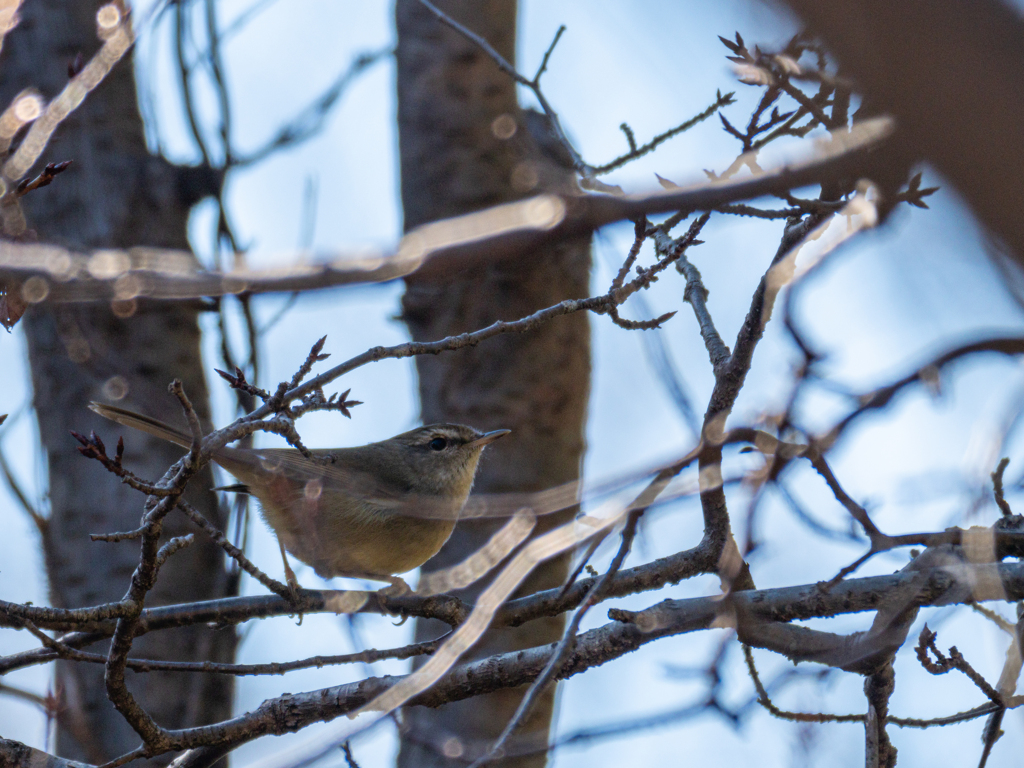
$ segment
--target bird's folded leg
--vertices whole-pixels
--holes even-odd
[[[386,598],[395,597],[400,597],[411,593],[412,591],[408,584],[400,577],[396,576],[375,576],[374,578],[378,580],[385,580],[389,582],[389,586],[382,588],[376,592],[381,609],[388,615],[393,616],[397,616],[401,615],[401,620],[395,624],[399,627],[408,620],[408,615],[402,615],[397,612],[389,610],[386,605]]]
[[[371,577],[376,580],[380,580],[389,582],[389,586],[381,588],[377,593],[386,597],[399,597],[411,593],[412,591],[408,584],[401,577],[393,576],[378,575]]]
[[[384,614],[393,616],[400,615],[387,607],[387,598],[400,597],[411,593],[412,591],[408,584],[400,577],[386,574],[380,574],[357,572],[338,574],[347,578],[354,578],[367,580],[388,582],[389,586],[384,587],[371,594],[376,595],[379,608]]]

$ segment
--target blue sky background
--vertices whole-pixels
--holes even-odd
[[[735,82],[717,35],[741,34],[765,47],[782,44],[795,30],[792,20],[767,5],[739,0],[625,3],[602,0],[521,1],[518,62],[532,73],[560,23],[568,27],[545,76],[545,91],[583,157],[597,165],[627,149],[618,124],[628,121],[641,142],[704,109],[718,90],[735,90],[740,101],[725,114],[744,123],[759,92]],[[895,378],[942,349],[988,333],[1024,331],[1024,315],[986,258],[987,241],[952,190],[944,185],[925,211],[901,209],[886,226],[846,247],[804,291],[798,314],[822,350],[834,380],[860,391]],[[1015,361],[985,358],[966,363],[945,379],[941,398],[914,390],[882,415],[865,419],[835,451],[832,465],[852,496],[871,507],[877,523],[889,533],[991,523],[997,513],[990,501],[964,518],[998,458],[991,438],[1024,390],[1024,372]],[[230,214],[255,264],[284,263],[301,243],[306,187],[317,187],[313,250],[325,252],[394,244],[400,234],[393,64],[385,60],[354,82],[316,139],[229,178]],[[315,98],[358,53],[392,43],[392,5],[348,0],[292,0],[272,4],[224,46],[235,114],[235,144],[243,153],[259,146],[287,119]],[[557,752],[555,766],[661,765],[692,761],[773,766],[863,764],[863,732],[858,725],[797,726],[757,711],[738,730],[714,714]],[[650,366],[640,333],[621,330],[602,317],[592,317],[594,365],[585,472],[591,480],[616,475],[688,450],[694,438]],[[726,635],[720,630],[664,640],[561,685],[558,734],[690,705],[702,695],[704,683],[682,671],[707,664]],[[326,331],[333,362],[406,337],[397,321],[400,283],[308,294],[261,340],[266,386],[290,376],[312,342]],[[716,215],[691,255],[710,290],[709,309],[730,346],[757,282],[777,247],[782,224]],[[299,428],[310,447],[352,445],[387,437],[418,423],[413,362],[387,361],[360,369],[336,384],[364,402],[350,422],[334,414],[306,417]],[[780,503],[767,503],[757,521],[753,574],[760,588],[828,579],[861,552],[858,546],[813,535]],[[377,648],[403,644],[412,626],[395,627],[385,618],[360,617],[353,632],[338,616],[308,616],[300,626],[285,618],[247,626],[238,661],[257,662],[346,652],[358,641]],[[144,30],[137,58],[153,139],[173,160],[194,161],[171,64],[168,27]],[[724,170],[738,146],[713,119],[609,178],[629,191],[655,187],[654,172],[681,183],[699,179],[703,168]],[[0,354],[8,363],[5,410],[24,414],[3,428],[1,444],[19,476],[38,497],[45,474],[31,414],[23,336],[19,331],[0,337]],[[681,302],[683,282],[672,273],[645,296],[652,312],[681,310],[660,335],[700,413],[712,386],[711,370],[691,312]],[[0,583],[4,600],[47,602],[38,542],[30,523],[5,491],[0,491]],[[963,676],[929,677],[906,648],[898,658],[893,713],[924,718],[981,704],[982,697]],[[732,423],[752,420],[780,405],[795,358],[787,337],[773,320],[759,349]],[[960,610],[923,610],[911,637],[925,620],[992,680],[1000,671],[1007,641],[983,619]],[[890,729],[903,766],[971,763],[979,758],[981,722],[924,732]],[[649,517],[630,561],[634,564],[693,545],[701,536],[698,504],[684,501]],[[238,680],[236,707],[243,711],[285,691],[309,690],[361,678],[367,669],[341,667]],[[779,706],[833,712],[862,712],[861,678],[836,675],[824,688],[807,680],[784,690]],[[836,529],[848,528],[847,516],[813,472],[797,468],[787,483],[818,519]],[[594,292],[604,291],[631,239],[631,225],[609,227],[595,238]],[[28,704],[0,695],[0,733],[43,746],[44,720]],[[660,599],[714,593],[716,580],[706,578],[601,606],[586,618],[585,628],[606,623],[606,607],[644,608]],[[354,741],[354,754],[363,768],[392,765],[397,743],[392,729],[384,725]],[[1012,712],[989,765],[1012,766],[1023,745],[1020,713]],[[258,519],[250,532],[253,559],[274,576],[281,568],[274,541]],[[208,258],[214,222],[212,205],[195,210],[191,233],[197,253]],[[236,766],[309,738],[304,734],[262,740],[236,752]],[[732,703],[752,695],[735,643],[724,690]],[[807,401],[806,422],[822,428],[837,414],[837,398],[823,394]],[[10,675],[8,682],[42,693],[50,671],[33,668]],[[872,617],[862,614],[810,623],[835,631],[864,629]],[[862,574],[889,573],[908,562],[905,550],[867,563]],[[230,419],[232,398],[221,382],[210,382],[221,423]],[[34,646],[27,634],[0,632],[0,654]],[[779,657],[757,653],[764,678],[793,667]],[[217,5],[223,27],[252,3],[226,0]],[[263,321],[275,315],[285,299],[267,296],[255,302]],[[212,322],[204,340],[207,365],[220,363]],[[1009,478],[1020,478],[1021,442],[1012,441]],[[403,672],[405,663],[374,664],[373,674]],[[320,583],[309,568],[298,568],[299,580],[311,588]],[[734,520],[745,510],[743,493],[730,496]],[[594,563],[599,569],[612,555],[607,544]],[[926,185],[943,182],[925,168]]]

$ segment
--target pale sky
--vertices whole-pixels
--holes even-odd
[[[719,90],[736,90],[741,101],[725,114],[745,123],[756,91],[735,81],[717,35],[741,34],[766,48],[783,43],[794,30],[791,21],[754,1],[614,3],[609,0],[524,0],[520,5],[519,66],[531,73],[560,23],[568,27],[545,76],[545,92],[583,156],[596,165],[626,150],[619,123],[628,122],[641,142],[702,110]],[[882,229],[844,249],[805,292],[798,314],[824,351],[834,379],[860,392],[895,378],[943,348],[990,332],[1021,332],[1024,316],[985,257],[985,239],[948,186],[928,200],[932,210],[903,209]],[[972,490],[994,467],[990,437],[1024,386],[1024,371],[1012,361],[988,358],[960,366],[937,400],[915,390],[882,416],[866,419],[831,458],[846,488],[889,533],[993,522],[992,505],[965,521]],[[318,190],[313,247],[322,252],[395,243],[400,233],[392,63],[386,60],[369,71],[345,94],[319,137],[230,178],[230,213],[255,262],[273,263],[301,242],[304,197],[310,179]],[[391,5],[350,0],[292,0],[273,4],[225,46],[239,149],[254,149],[321,91],[358,54],[393,42]],[[863,763],[863,734],[858,725],[827,725],[806,730],[758,711],[738,731],[715,714],[556,752],[557,768],[681,764],[801,765],[801,742],[811,744],[810,763],[852,767]],[[594,366],[585,473],[592,480],[618,474],[688,450],[694,439],[651,369],[640,336],[592,316]],[[558,735],[688,705],[703,693],[703,682],[677,671],[707,664],[724,635],[720,630],[665,639],[561,685]],[[325,328],[333,362],[406,337],[396,320],[400,283],[308,294],[263,338],[264,387],[289,376]],[[716,216],[691,256],[710,290],[709,309],[730,346],[758,281],[776,248],[782,224]],[[330,413],[305,418],[299,430],[310,447],[360,444],[389,436],[419,423],[412,361],[386,361],[360,369],[335,385],[363,402],[350,422]],[[752,568],[759,588],[825,580],[860,553],[859,547],[814,536],[779,503],[763,509]],[[701,179],[703,168],[723,170],[738,150],[713,119],[608,179],[632,192],[656,187],[655,172],[680,183]],[[282,660],[352,650],[353,638],[341,618],[321,615],[255,622],[244,630],[239,662]],[[184,127],[164,26],[143,36],[137,65],[156,118],[149,130],[172,159],[195,160]],[[680,310],[660,334],[699,412],[703,412],[713,379],[693,315],[681,301],[683,282],[673,274],[658,282],[646,298],[654,313]],[[0,490],[0,598],[46,603],[38,543],[30,524],[5,490]],[[898,656],[893,713],[922,717],[951,713],[982,703],[980,694],[961,677],[931,678],[920,670],[909,647]],[[732,421],[751,421],[780,404],[795,356],[779,323],[771,322]],[[980,751],[981,722],[920,732],[890,728],[903,767],[975,763]],[[940,628],[940,646],[956,645],[990,680],[999,675],[1006,643],[989,625],[966,611],[928,610],[918,620]],[[687,501],[650,516],[629,561],[633,565],[692,545],[701,537],[697,503]],[[243,712],[282,692],[310,690],[362,678],[366,669],[337,667],[238,680],[236,708]],[[779,697],[781,707],[834,712],[864,711],[860,677],[837,675],[827,687],[801,681]],[[44,474],[30,412],[0,431],[8,460],[37,496]],[[30,400],[21,331],[0,335],[0,353],[9,365],[4,409],[14,413]],[[845,513],[811,472],[799,469],[788,484],[818,519],[836,528],[849,527]],[[0,734],[43,747],[43,718],[22,702],[0,695]],[[631,225],[606,228],[595,240],[594,293],[604,291],[631,238]],[[708,578],[602,605],[589,613],[583,628],[604,624],[609,606],[644,608],[665,598],[715,593],[717,584]],[[391,766],[398,742],[385,725],[352,742],[362,768]],[[411,623],[396,628],[385,617],[359,617],[357,631],[368,648],[401,645],[411,636]],[[1013,712],[989,765],[1012,766],[1023,747],[1021,714]],[[251,557],[275,577],[281,569],[274,541],[258,519],[252,522]],[[235,752],[235,766],[308,738],[312,730],[293,736],[260,740]],[[191,229],[197,253],[209,255],[212,208],[199,206]],[[752,695],[735,643],[727,697],[738,703]],[[824,427],[836,413],[836,400],[823,395],[807,403],[807,424]],[[11,674],[8,683],[43,693],[51,672],[40,667]],[[837,632],[864,629],[872,616],[860,614],[811,623]],[[862,575],[891,572],[908,562],[905,551],[869,562]],[[27,634],[2,631],[0,654],[35,646]],[[221,423],[230,419],[230,394],[220,381],[210,381]],[[764,678],[792,666],[778,656],[758,654]],[[204,343],[208,368],[219,363],[214,326],[209,322]],[[254,1],[218,3],[223,27]],[[1009,478],[1018,479],[1024,456],[1018,439],[1011,444]],[[284,300],[271,296],[255,301],[261,319],[272,317]],[[375,664],[372,674],[402,673],[406,663]],[[309,568],[296,570],[305,587],[321,584]],[[734,516],[742,515],[743,495],[730,495]],[[606,544],[594,562],[599,569],[611,557]],[[926,168],[925,185],[943,182]],[[245,579],[245,592],[262,591]],[[342,765],[340,755],[321,764]]]

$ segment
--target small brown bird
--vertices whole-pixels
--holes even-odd
[[[450,535],[470,493],[482,449],[510,430],[481,431],[459,424],[437,424],[421,427],[385,440],[357,447],[310,451],[322,462],[308,459],[295,449],[246,449],[226,447],[215,452],[213,460],[242,483],[226,489],[250,493],[259,500],[264,520],[276,532],[281,546],[325,578],[344,576],[403,583],[394,576],[422,565],[440,549]],[[187,448],[193,442],[190,436],[157,420],[118,407],[93,402],[89,409],[111,420]],[[295,579],[284,561],[293,588]]]

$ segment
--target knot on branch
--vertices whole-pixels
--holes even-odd
[[[692,305],[695,291],[699,292],[699,300],[705,303],[709,297],[710,293],[706,286],[702,283],[702,277],[698,269],[693,265],[688,262],[688,266],[685,285],[683,295],[683,301]]]

